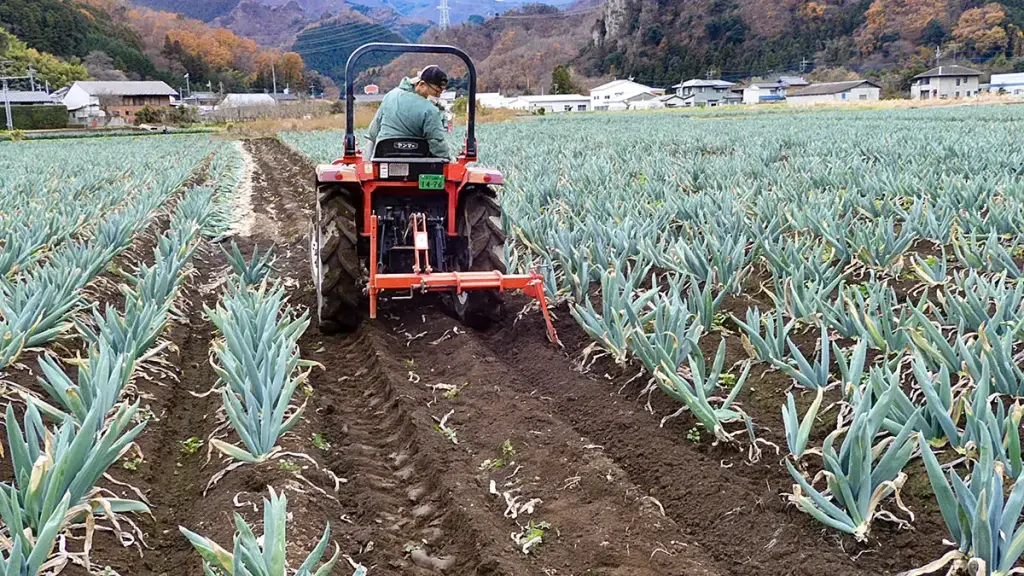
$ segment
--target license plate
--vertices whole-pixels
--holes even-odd
[[[400,177],[407,177],[409,174],[409,163],[385,163],[380,165],[380,174],[381,178]]]
[[[443,175],[438,175],[424,174],[419,176],[419,188],[425,190],[444,190],[445,180]]]

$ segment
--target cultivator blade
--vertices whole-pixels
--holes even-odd
[[[422,230],[415,216],[413,222],[418,236],[424,234],[422,243],[418,238],[415,246],[416,254],[416,269],[409,273],[377,273],[377,216],[372,216],[370,223],[370,274],[368,291],[371,320],[376,318],[378,297],[382,291],[389,290],[427,293],[432,292],[452,292],[456,295],[475,290],[495,290],[499,292],[518,290],[537,301],[546,323],[549,341],[560,345],[548,308],[542,278],[535,270],[529,274],[504,274],[498,271],[472,272],[432,272],[429,265],[430,261],[425,236],[425,217]],[[420,262],[424,262],[425,268],[420,266]]]

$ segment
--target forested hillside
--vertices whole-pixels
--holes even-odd
[[[1007,0],[1000,4],[976,0],[699,0],[683,2],[676,0],[608,0],[593,30],[593,40],[582,52],[576,66],[587,75],[631,75],[650,83],[669,84],[690,77],[703,77],[708,71],[728,77],[740,77],[776,71],[845,66],[865,72],[911,66],[922,68],[933,61],[934,47],[941,46],[947,55],[980,65],[991,60],[1002,66],[1024,50],[1024,0]]]
[[[0,4],[0,26],[37,51],[51,54],[66,60],[84,59],[92,52],[102,52],[109,56],[117,68],[141,79],[169,79],[169,73],[157,67],[150,56],[145,53],[143,41],[139,34],[122,19],[115,18],[102,7],[59,0],[3,0]]]
[[[368,42],[388,42],[405,43],[406,39],[385,27],[354,11],[349,11],[343,16],[323,22],[306,30],[299,34],[292,49],[301,56],[309,68],[329,77],[340,86],[344,86],[345,74],[345,66],[350,55],[359,46]],[[385,64],[393,59],[388,55],[372,54],[360,61],[360,70]]]

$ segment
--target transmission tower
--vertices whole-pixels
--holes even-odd
[[[440,0],[440,3],[438,7],[439,11],[439,28],[442,30],[447,30],[450,26],[450,8],[447,0]]]

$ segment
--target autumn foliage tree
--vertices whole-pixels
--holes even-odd
[[[975,8],[964,11],[952,32],[953,38],[981,55],[986,56],[1005,51],[1008,43],[1008,37],[1006,31],[1001,25],[1007,15],[1001,5],[994,3],[989,3],[979,8]]]

